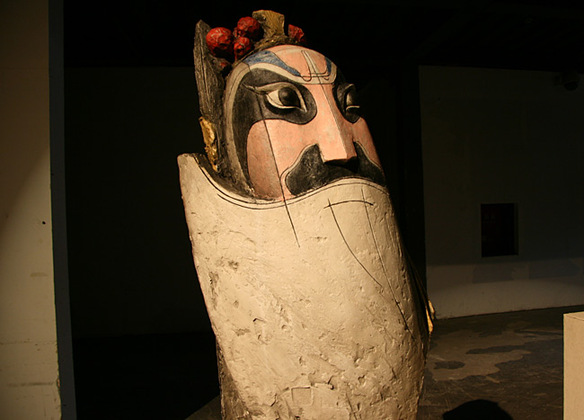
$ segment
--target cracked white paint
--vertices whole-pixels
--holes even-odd
[[[423,340],[420,330],[423,317],[417,311],[388,194],[384,188],[365,180],[343,179],[301,197],[282,202],[247,199],[221,187],[201,168],[192,155],[179,156],[183,197],[197,271],[213,328],[222,351],[224,362],[251,419],[297,419],[415,419],[422,382],[424,363]]]

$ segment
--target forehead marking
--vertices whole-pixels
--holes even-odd
[[[303,55],[309,70],[309,74],[303,77],[307,82],[311,81],[313,77],[315,77],[323,82],[329,82],[331,75],[331,61],[323,57],[327,66],[323,70],[319,70],[317,65],[315,61],[309,51],[303,50],[301,55]]]
[[[308,49],[295,47],[291,48],[284,48],[273,51],[267,50],[261,51],[246,58],[242,61],[248,66],[248,71],[255,69],[265,69],[281,75],[302,84],[322,84],[333,83],[336,77],[336,66],[327,58],[320,54]]]
[[[250,66],[250,68],[262,63],[274,65],[283,69],[295,76],[301,76],[301,74],[295,69],[289,66],[277,56],[277,55],[270,51],[261,51],[245,59],[244,62]]]

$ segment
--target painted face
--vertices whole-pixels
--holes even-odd
[[[383,185],[384,178],[380,163],[369,131],[364,119],[360,117],[354,85],[346,83],[334,64],[320,53],[298,46],[283,45],[271,48],[249,56],[236,66],[228,78],[225,98],[226,136],[226,152],[233,170],[243,174],[258,197],[285,200],[327,184],[337,179],[351,177],[366,178]]]

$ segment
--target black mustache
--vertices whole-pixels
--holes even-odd
[[[360,178],[370,180],[380,185],[385,186],[385,178],[382,170],[368,158],[363,149],[359,143],[354,143],[357,157],[345,163],[325,163],[322,159],[319,146],[316,144],[306,149],[299,160],[286,176],[285,181],[287,187],[290,192],[295,195],[299,195],[305,192],[324,186],[335,180],[343,178]]]

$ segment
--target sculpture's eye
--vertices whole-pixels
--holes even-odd
[[[357,112],[360,108],[358,104],[357,97],[357,93],[355,88],[352,84],[350,88],[346,91],[345,98],[345,111],[348,112]]]
[[[268,104],[277,109],[286,111],[299,110],[306,111],[306,107],[305,102],[298,88],[294,84],[286,82],[278,82],[258,87],[251,87],[255,92],[264,95],[265,98]]]
[[[343,84],[337,88],[336,96],[339,107],[346,119],[353,123],[357,121],[360,117],[360,106],[358,105],[357,92],[355,86],[352,84]]]
[[[275,106],[282,107],[294,107],[301,108],[301,98],[296,90],[288,86],[287,86],[269,94],[268,93],[268,98]],[[277,92],[277,99],[274,97]]]

